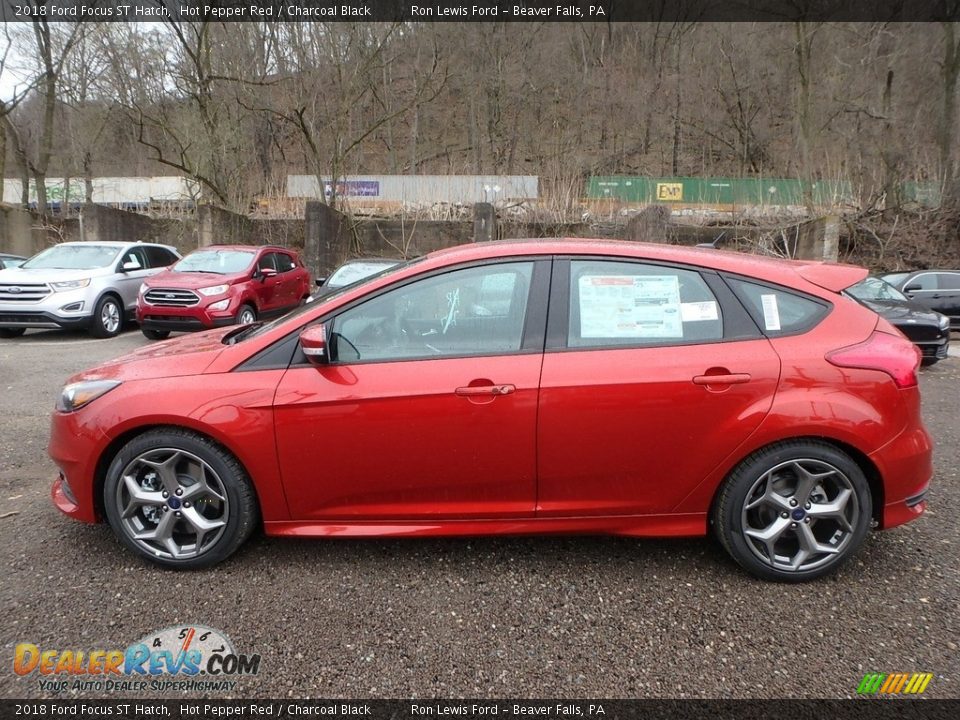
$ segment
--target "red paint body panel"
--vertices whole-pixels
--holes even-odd
[[[710,344],[708,353],[699,345],[549,353],[545,354],[540,404],[538,516],[577,514],[647,514],[671,512],[727,453],[750,435],[768,412],[779,377],[780,361],[767,339]],[[694,384],[693,378],[713,368],[751,375],[749,382],[715,388]]]
[[[824,359],[827,352],[863,341],[876,329],[886,330],[875,314],[833,292],[862,271],[706,250],[637,243],[553,240],[472,245],[434,253],[426,259],[324,299],[237,345],[223,345],[224,329],[158,343],[70,379],[110,378],[123,383],[75,413],[54,412],[49,453],[67,477],[75,504],[57,481],[51,491],[54,504],[68,515],[87,522],[97,521],[98,466],[108,463],[112,440],[158,425],[177,425],[208,435],[234,453],[252,477],[267,533],[279,535],[449,535],[599,532],[643,536],[705,534],[708,513],[718,487],[737,464],[755,450],[784,439],[819,437],[847,446],[872,463],[883,489],[882,527],[891,527],[919,516],[925,504],[916,500],[932,478],[931,444],[921,420],[918,388],[899,389],[885,372],[835,367]],[[239,366],[276,342],[371,292],[425,272],[494,257],[590,255],[635,258],[712,268],[787,286],[829,301],[833,310],[813,329],[795,336],[660,348],[536,352],[505,356],[238,371]],[[749,381],[722,389],[692,382],[715,367],[750,376]],[[486,381],[515,385],[514,393],[491,398],[456,395],[455,389]]]
[[[378,519],[533,517],[536,491],[536,411],[542,354],[510,356],[294,368],[286,373],[277,391],[275,420],[282,477],[291,502],[292,517],[299,520],[364,517]],[[474,398],[455,395],[455,389],[473,384],[507,384],[517,387],[510,395]]]

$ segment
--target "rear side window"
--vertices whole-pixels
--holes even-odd
[[[759,284],[735,278],[727,278],[729,284],[763,332],[769,336],[787,335],[805,331],[813,327],[826,315],[830,308],[828,304],[778,287]]]
[[[292,256],[285,253],[275,253],[276,262],[278,271],[282,273],[292,270],[297,266]]]
[[[723,339],[723,319],[720,304],[698,272],[690,270],[631,262],[575,260],[571,262],[570,315],[567,344],[570,348],[625,346],[643,346],[715,341]]]

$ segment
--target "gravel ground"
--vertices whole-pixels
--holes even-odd
[[[23,641],[58,649],[122,648],[151,631],[177,624],[198,623],[223,630],[240,652],[262,654],[260,674],[242,679],[233,695],[253,697],[850,697],[865,672],[924,671],[936,674],[925,695],[938,698],[960,697],[960,617],[960,520],[951,507],[960,507],[960,391],[960,358],[953,357],[922,373],[925,419],[936,441],[937,475],[925,519],[889,532],[872,534],[857,559],[831,578],[799,587],[762,583],[743,574],[710,540],[658,541],[610,538],[558,538],[425,540],[284,540],[256,537],[226,564],[208,572],[176,573],[152,568],[123,550],[105,526],[88,526],[63,518],[47,499],[54,468],[46,456],[49,412],[62,381],[71,373],[146,343],[136,329],[110,341],[47,331],[0,342],[0,536],[2,660],[0,698],[42,697],[36,675],[20,679],[12,671],[13,646]]]

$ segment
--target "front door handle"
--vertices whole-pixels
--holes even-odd
[[[491,396],[491,397],[510,394],[516,390],[515,386],[511,384],[502,384],[498,385],[471,386],[460,387],[455,390],[455,394],[459,396]]]
[[[729,385],[746,383],[750,381],[752,375],[745,373],[730,373],[726,374],[706,375],[699,375],[692,378],[694,384],[707,386],[716,385]]]

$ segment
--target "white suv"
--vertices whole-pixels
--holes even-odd
[[[172,247],[156,244],[113,242],[69,242],[53,246],[32,257],[17,268],[0,270],[0,339],[21,336],[27,328],[86,328],[96,337],[112,337],[120,332],[126,319],[133,317],[140,285],[146,277],[159,272],[179,259],[179,253]]]

